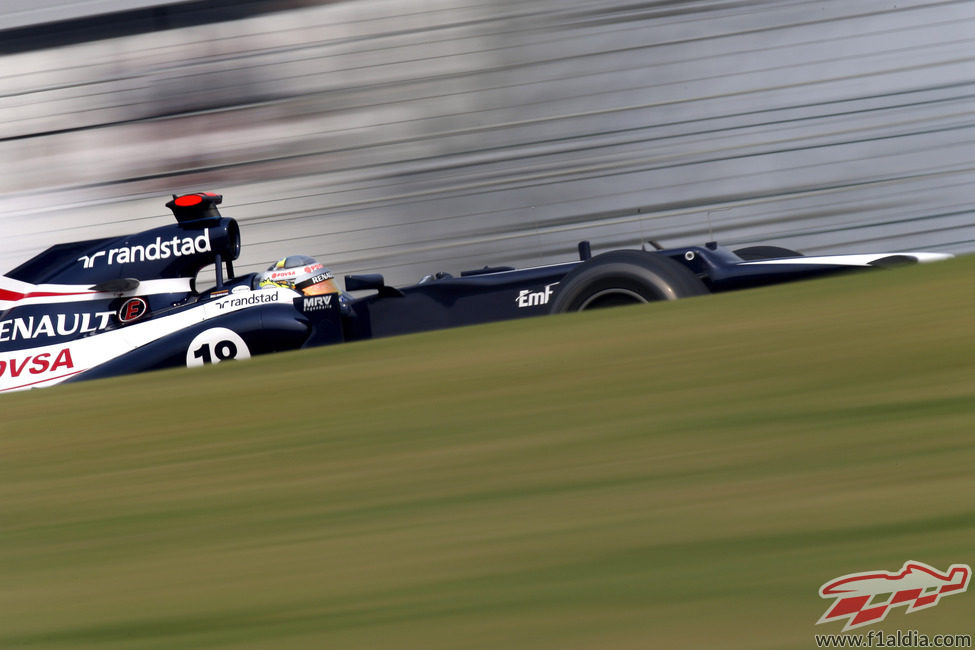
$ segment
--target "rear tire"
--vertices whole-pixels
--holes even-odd
[[[633,250],[622,250],[602,254],[592,258],[566,275],[561,282],[556,296],[550,309],[551,313],[561,313],[682,298],[706,294],[708,290],[697,276],[678,262],[659,254]]]

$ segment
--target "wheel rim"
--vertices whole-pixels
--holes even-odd
[[[583,311],[589,309],[594,309],[619,306],[630,304],[637,304],[649,302],[646,298],[634,291],[620,288],[613,288],[600,291],[590,296],[579,306],[578,311]]]

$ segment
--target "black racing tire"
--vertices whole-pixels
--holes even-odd
[[[672,300],[706,294],[709,290],[696,275],[678,262],[660,254],[633,250],[620,250],[597,255],[574,269],[563,278],[550,308],[550,313],[560,313],[665,300]]]
[[[804,256],[796,251],[782,247],[765,245],[760,245],[741,248],[732,252],[745,261],[798,257]]]

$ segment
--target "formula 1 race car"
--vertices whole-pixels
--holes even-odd
[[[179,366],[196,366],[272,352],[513,318],[679,298],[820,276],[852,269],[886,267],[948,258],[942,253],[910,253],[808,257],[777,247],[759,246],[730,251],[714,245],[652,250],[616,250],[592,257],[588,242],[579,243],[579,260],[533,268],[489,267],[463,272],[457,278],[445,272],[427,276],[414,286],[388,287],[380,274],[346,276],[344,293],[321,263],[303,256],[288,256],[263,273],[234,276],[233,262],[240,256],[240,230],[236,221],[217,212],[222,196],[204,192],[175,196],[167,204],[178,222],[128,236],[55,245],[0,278],[0,392]],[[212,264],[216,270],[215,286],[198,292],[194,282],[200,271]],[[362,297],[352,297],[348,292],[368,292]]]

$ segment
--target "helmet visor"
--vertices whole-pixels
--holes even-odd
[[[328,278],[313,284],[298,283],[295,287],[299,290],[306,296],[321,295],[331,293],[341,293],[333,277]]]
[[[330,271],[319,264],[308,268],[306,270],[309,275],[295,283],[295,289],[299,291],[306,296],[321,295],[331,293],[341,293]]]

